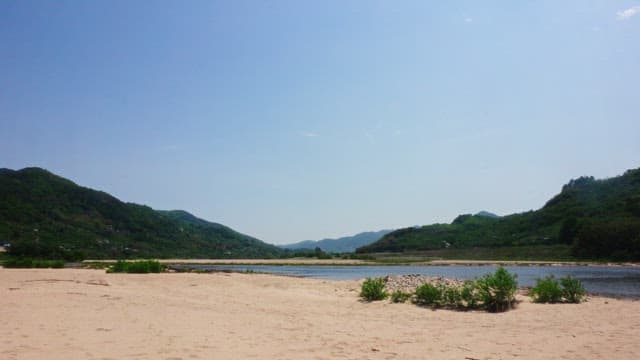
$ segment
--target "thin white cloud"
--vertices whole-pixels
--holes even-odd
[[[473,19],[469,17],[466,17],[464,21],[467,23],[469,23],[473,22]]]
[[[632,7],[625,10],[618,11],[616,15],[617,15],[617,19],[620,21],[626,20],[640,13],[640,5],[637,5]]]
[[[317,133],[309,131],[304,131],[300,132],[300,135],[304,137],[318,137],[319,135]]]
[[[371,144],[375,144],[376,142],[375,136],[371,133],[369,131],[365,131],[364,134],[364,135],[368,140]]]
[[[383,122],[381,121],[377,121],[373,126],[368,129],[365,129],[363,133],[364,137],[368,140],[370,144],[376,144],[377,142],[377,138],[384,126]]]

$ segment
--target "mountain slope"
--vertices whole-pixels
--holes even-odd
[[[22,252],[34,256],[110,258],[129,257],[224,257],[272,257],[282,253],[281,249],[235,231],[222,225],[205,221],[183,211],[156,211],[146,206],[123,202],[106,193],[79,186],[70,181],[39,168],[26,168],[18,171],[0,168],[0,243],[11,243],[11,252],[16,253]]]
[[[381,231],[369,232],[365,232],[350,236],[333,239],[326,239],[315,241],[311,240],[303,241],[291,244],[280,245],[281,248],[293,250],[304,249],[310,249],[312,250],[318,247],[325,252],[332,253],[354,252],[356,248],[370,244],[378,240],[391,231],[392,230],[379,230]]]
[[[486,211],[483,210],[475,214],[477,216],[481,216],[493,218],[499,218],[500,216],[490,212]]]
[[[571,181],[563,187],[561,193],[551,199],[539,210],[499,217],[490,217],[478,215],[460,215],[450,224],[438,224],[397,230],[388,234],[375,243],[359,248],[357,252],[396,252],[450,248],[488,247],[555,244],[566,244],[571,245],[573,255],[582,258],[602,259],[635,260],[640,259],[640,169],[627,170],[624,175],[604,180],[596,180],[592,177],[582,177]]]

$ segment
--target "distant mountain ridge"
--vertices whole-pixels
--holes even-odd
[[[39,168],[26,168],[21,170],[0,169],[0,244],[9,243],[12,253],[22,251],[32,256],[63,256],[101,258],[139,257],[178,258],[265,258],[278,256],[284,252],[279,248],[238,232],[223,225],[206,221],[182,210],[166,211],[157,211],[147,206],[123,202],[107,193],[79,186],[71,181]]]
[[[539,210],[498,217],[482,212],[475,215],[467,214],[456,217],[451,224],[436,224],[419,227],[399,229],[388,234],[378,241],[356,249],[359,253],[422,251],[449,248],[528,246],[563,244],[570,247],[573,256],[586,259],[621,260],[640,260],[640,168],[626,171],[623,175],[607,179],[597,180],[592,177],[585,176],[572,180],[562,187],[561,192],[552,198]]]
[[[371,244],[393,230],[381,230],[379,231],[363,232],[352,236],[348,236],[335,239],[326,239],[314,241],[310,240],[303,241],[291,244],[279,245],[279,247],[286,249],[293,250],[308,249],[312,250],[318,247],[325,252],[332,253],[354,252],[359,247]]]

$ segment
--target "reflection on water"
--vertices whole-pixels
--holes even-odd
[[[424,275],[463,279],[473,279],[496,270],[496,266],[291,266],[255,265],[188,265],[189,268],[215,270],[250,271],[279,274],[335,280],[353,280],[371,277],[380,277],[388,275],[419,274]],[[519,286],[535,286],[535,279],[549,275],[553,275],[559,278],[570,275],[582,281],[586,289],[590,293],[613,296],[640,298],[640,267],[571,266],[505,266],[508,271],[517,274]]]

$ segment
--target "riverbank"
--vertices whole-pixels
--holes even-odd
[[[521,302],[516,310],[499,314],[480,312],[433,311],[410,304],[392,304],[388,302],[363,303],[358,299],[359,281],[331,281],[257,274],[219,273],[212,274],[170,273],[141,275],[125,274],[108,274],[100,270],[61,269],[0,269],[0,358],[7,359],[104,359],[148,359],[267,358],[290,359],[364,358],[371,359],[434,359],[565,358],[635,358],[640,356],[636,341],[640,333],[640,302],[593,297],[583,304],[534,305],[527,296],[518,296]]]
[[[158,259],[159,262],[166,265],[186,265],[190,264],[199,265],[245,265],[302,266],[306,265],[313,266],[366,266],[370,265],[383,266],[395,266],[399,265],[420,266],[494,266],[502,265],[507,266],[631,266],[640,267],[640,263],[625,263],[581,261],[539,261],[517,260],[445,260],[437,259],[429,260],[423,259],[421,260],[400,258],[396,260],[390,259],[386,259],[382,261],[353,259],[343,259],[289,258],[287,259]],[[82,264],[88,265],[105,263],[106,264],[114,263],[117,260],[90,260],[82,261]]]

